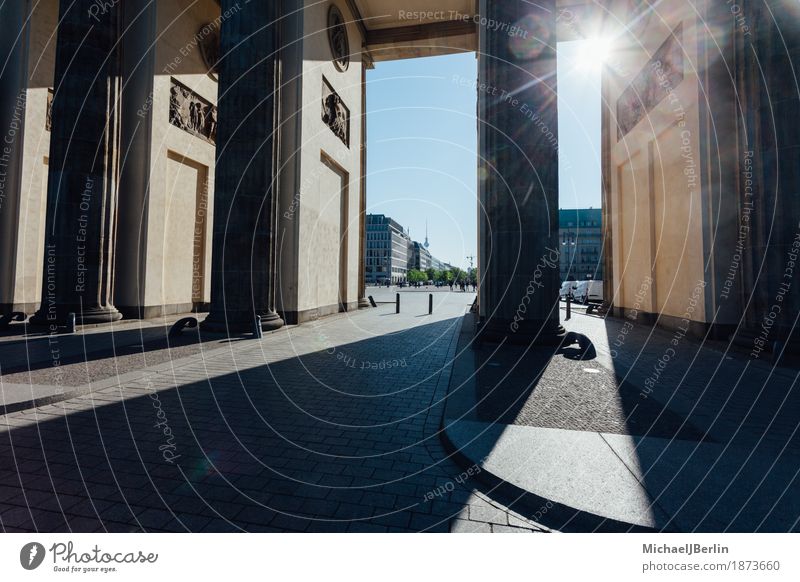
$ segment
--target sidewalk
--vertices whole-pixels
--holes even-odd
[[[186,316],[198,317],[198,314],[185,314],[150,320],[125,320],[107,325],[79,327],[74,334],[48,334],[43,326],[26,328],[24,324],[15,324],[0,337],[0,414],[22,410],[61,401],[117,384],[129,377],[134,377],[143,369],[161,364],[169,367],[173,362],[185,357],[221,348],[228,344],[227,338],[217,334],[203,334],[202,342],[198,328],[186,329],[181,336],[173,338],[167,337],[172,323]]]
[[[546,524],[557,529],[618,531],[639,528],[672,531],[797,531],[800,512],[800,439],[797,432],[800,401],[796,370],[774,369],[764,362],[750,362],[683,337],[675,343],[675,334],[641,325],[623,327],[626,322],[573,312],[572,320],[563,323],[568,330],[589,339],[555,349],[471,345],[473,324],[470,320],[462,328],[443,424],[445,442],[466,467],[478,462],[483,470],[478,477],[535,507],[549,507]]]
[[[528,517],[510,508],[450,459],[437,437],[458,331],[473,296],[450,294],[438,296],[433,316],[427,315],[427,296],[405,299],[399,316],[392,305],[345,314],[268,334],[263,339],[235,338],[204,343],[198,351],[150,364],[155,331],[141,344],[125,344],[148,363],[132,370],[123,357],[124,374],[106,377],[107,384],[82,395],[0,416],[0,532],[176,531],[503,532],[547,531]],[[116,359],[100,349],[113,343],[108,330],[84,336],[92,350],[75,367],[113,369]],[[49,368],[47,356],[36,361]]]

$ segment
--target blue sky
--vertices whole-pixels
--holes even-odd
[[[476,91],[471,87],[459,84],[458,79],[472,81],[477,78],[477,62],[474,54],[456,55],[378,63],[367,75],[368,127],[368,161],[367,200],[368,212],[389,215],[410,230],[413,240],[424,240],[427,219],[431,251],[434,256],[458,266],[469,266],[466,256],[477,254],[477,209],[476,196],[477,174]],[[599,146],[600,122],[599,72],[577,65],[578,43],[561,43],[559,47],[559,85],[561,172],[561,208],[600,206]]]
[[[581,50],[584,41],[558,43],[558,94],[560,146],[559,167],[559,206],[563,209],[601,207],[601,177],[600,154],[601,121],[600,68],[581,62],[586,52]]]

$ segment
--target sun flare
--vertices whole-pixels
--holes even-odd
[[[610,39],[600,38],[592,38],[583,41],[578,56],[578,63],[579,67],[585,70],[599,70],[608,59],[611,53],[612,46]]]

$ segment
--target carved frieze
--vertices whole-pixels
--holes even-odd
[[[684,78],[684,60],[682,42],[682,24],[679,24],[672,32],[643,69],[623,92],[617,101],[618,140],[628,134],[648,113],[677,88]]]
[[[215,106],[172,77],[171,85],[169,119],[171,124],[212,144],[216,144],[217,110]]]
[[[322,120],[331,130],[345,145],[349,147],[350,135],[350,111],[341,98],[333,89],[326,79],[323,76],[322,101]]]

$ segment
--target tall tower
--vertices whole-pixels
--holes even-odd
[[[428,238],[428,223],[426,219],[426,222],[425,241],[423,246],[427,249],[430,246]]]

